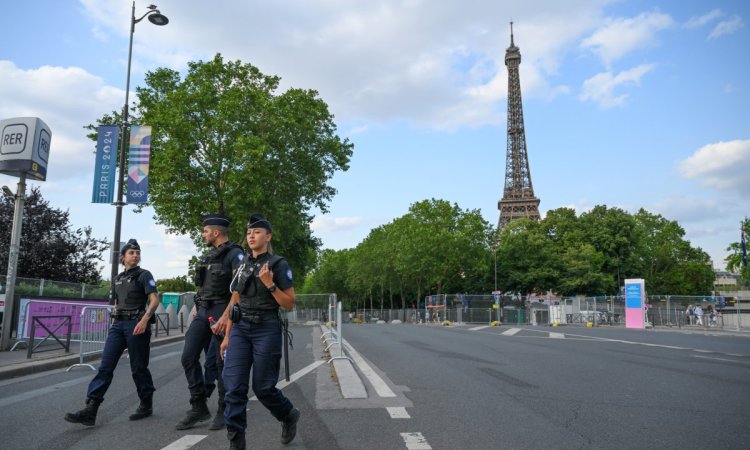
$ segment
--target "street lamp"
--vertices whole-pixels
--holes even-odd
[[[166,16],[162,15],[154,4],[148,6],[149,11],[139,18],[135,18],[135,1],[133,1],[132,8],[126,83],[125,96],[125,103],[123,108],[119,157],[119,166],[116,208],[115,227],[112,248],[112,259],[111,280],[112,298],[114,298],[114,293],[115,279],[118,273],[119,258],[117,258],[117,253],[120,241],[122,216],[123,198],[123,188],[125,176],[126,140],[129,118],[128,113],[129,91],[133,41],[133,36],[135,29],[135,25],[147,17],[150,22],[155,25],[162,26],[167,25],[169,20]]]

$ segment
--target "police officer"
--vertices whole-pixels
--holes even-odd
[[[94,425],[99,407],[113,379],[113,373],[123,352],[127,348],[129,354],[132,377],[136,385],[140,403],[135,413],[129,416],[129,420],[138,420],[152,415],[152,398],[155,390],[151,374],[148,368],[150,351],[151,325],[154,321],[154,313],[159,304],[155,279],[150,272],[139,267],[140,259],[140,247],[136,239],[131,239],[122,247],[120,261],[126,269],[115,278],[115,289],[111,316],[112,322],[105,343],[98,373],[88,386],[86,407],[74,413],[67,413],[64,417],[66,421],[90,426]]]
[[[247,226],[247,240],[250,250],[233,286],[231,315],[227,328],[227,337],[222,342],[220,354],[226,352],[223,375],[226,392],[225,420],[231,449],[245,449],[246,409],[248,398],[248,381],[252,366],[252,390],[258,399],[282,425],[281,443],[288,444],[294,439],[300,413],[275,385],[278,381],[282,348],[282,331],[279,315],[279,306],[289,311],[294,307],[295,295],[292,280],[292,272],[286,260],[270,253],[271,225],[262,215],[252,214]]]
[[[202,218],[203,229],[202,236],[205,243],[212,248],[203,258],[196,271],[196,283],[198,290],[195,301],[195,317],[185,335],[185,341],[181,360],[190,393],[191,408],[183,420],[176,425],[176,429],[183,430],[193,427],[196,423],[210,419],[211,415],[207,405],[207,391],[200,361],[200,356],[204,349],[210,350],[210,343],[214,336],[209,317],[219,319],[224,313],[231,296],[230,285],[234,270],[242,264],[244,257],[244,252],[241,247],[229,241],[227,235],[230,219],[222,214],[210,214]],[[219,359],[216,351],[211,355],[216,360],[218,372],[218,411],[209,428],[213,430],[224,428],[224,387],[221,376],[223,361]]]

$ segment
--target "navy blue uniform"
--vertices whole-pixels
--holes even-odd
[[[150,353],[151,328],[147,327],[144,333],[137,335],[132,335],[140,317],[147,307],[149,294],[157,292],[156,283],[151,273],[139,267],[134,267],[119,274],[115,280],[116,308],[113,314],[114,319],[107,336],[98,373],[90,383],[87,392],[87,397],[101,402],[113,379],[113,373],[123,352],[127,348],[129,356],[132,376],[137,388],[138,395],[141,400],[151,397],[155,390],[151,374],[148,368]]]
[[[220,408],[223,404],[223,385],[221,376],[216,377],[216,373],[220,374],[223,368],[223,361],[218,357],[217,346],[211,343],[214,335],[210,327],[209,316],[218,320],[224,312],[231,295],[229,287],[234,270],[242,264],[244,257],[244,252],[240,247],[230,242],[226,242],[207,254],[203,259],[201,269],[204,273],[199,276],[199,289],[196,298],[196,316],[187,330],[181,361],[185,372],[192,401],[203,399],[211,393],[206,385],[200,361],[200,356],[203,351],[207,351],[206,358],[213,358],[212,364],[207,363],[207,375],[211,378],[211,369],[215,370],[213,378],[218,379],[219,397]],[[214,351],[210,353],[212,347]]]
[[[291,403],[276,386],[279,377],[280,361],[282,354],[282,333],[278,313],[279,306],[272,294],[258,277],[259,270],[267,261],[273,274],[273,281],[279,290],[284,290],[293,287],[291,269],[285,259],[265,253],[255,258],[248,256],[235,289],[240,295],[240,308],[242,312],[242,319],[232,325],[225,359],[223,376],[226,390],[225,401],[226,405],[224,416],[228,432],[233,433],[244,433],[247,425],[246,408],[248,397],[250,372],[252,367],[252,389],[257,398],[271,413],[277,420],[283,421],[294,407]]]

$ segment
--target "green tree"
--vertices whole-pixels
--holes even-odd
[[[684,239],[685,231],[676,221],[670,221],[659,215],[652,214],[642,209],[634,215],[639,238],[637,254],[642,263],[643,270],[642,276],[646,281],[648,290],[655,294],[667,294],[684,295],[707,294],[711,291],[715,277],[708,254],[699,248],[694,248]]]
[[[97,284],[101,281],[100,266],[102,255],[110,246],[105,239],[93,238],[91,227],[86,227],[73,230],[70,224],[69,212],[51,207],[43,197],[38,187],[34,185],[25,198],[23,223],[17,271],[18,277],[37,278],[78,283]],[[6,274],[9,255],[9,243],[11,239],[15,203],[13,199],[2,196],[0,200],[0,243],[0,273]]]
[[[726,268],[729,272],[738,273],[740,274],[740,284],[744,286],[750,285],[750,279],[747,266],[743,265],[743,257],[741,241],[731,243],[725,250],[731,253],[725,258]],[[748,240],[750,237],[750,218],[745,218],[741,223],[741,227],[745,237],[746,245],[746,251],[747,253]]]
[[[502,231],[498,251],[498,278],[499,288],[503,291],[518,292],[524,294],[535,292],[544,292],[550,289],[556,289],[560,278],[559,261],[555,254],[555,248],[546,235],[540,223],[527,219],[518,219],[509,223]]]
[[[200,215],[210,212],[224,213],[235,219],[230,228],[230,238],[241,243],[244,239],[246,220],[254,212],[263,213],[274,225],[274,250],[288,259],[296,273],[303,274],[310,268],[320,241],[311,234],[312,208],[325,212],[336,190],[327,183],[337,170],[347,170],[353,147],[350,142],[337,136],[335,124],[326,104],[314,90],[291,89],[277,93],[280,77],[264,75],[254,66],[237,61],[225,61],[218,53],[211,61],[190,62],[184,80],[177,71],[161,68],[146,74],[145,86],[137,88],[138,104],[133,110],[132,122],[152,125],[152,151],[149,184],[149,200],[155,211],[156,220],[173,233],[190,235],[200,245]],[[118,113],[101,118],[100,123],[116,123]]]
[[[158,292],[191,292],[196,290],[195,285],[188,278],[188,277],[184,275],[169,279],[160,279],[156,281],[157,285]]]

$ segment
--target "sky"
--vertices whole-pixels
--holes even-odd
[[[514,21],[514,40],[521,53],[520,77],[531,179],[542,213],[565,206],[582,213],[600,204],[635,212],[642,208],[678,222],[686,231],[686,240],[710,254],[715,268],[724,269],[728,244],[740,241],[740,221],[750,213],[750,1],[628,0],[511,0],[505,1],[345,0],[230,1],[160,0],[157,6],[171,21],[161,28],[144,20],[136,25],[133,40],[130,99],[148,71],[164,66],[186,74],[188,61],[209,60],[215,55],[256,65],[264,74],[281,76],[281,91],[291,87],[317,90],[334,115],[338,134],[355,144],[349,171],[336,173],[329,184],[338,190],[325,214],[314,211],[313,231],[327,249],[355,248],[374,228],[406,214],[412,203],[431,198],[447,200],[465,210],[478,210],[492,225],[498,222],[497,202],[503,195],[506,151],[507,73],[503,58],[510,41],[510,20]],[[53,131],[46,182],[28,181],[27,190],[36,185],[53,207],[69,211],[72,227],[92,226],[95,237],[113,239],[115,207],[91,202],[95,147],[82,128],[106,113],[121,109],[125,99],[131,0],[33,0],[4,3],[0,28],[0,119],[27,116],[40,117]],[[189,257],[203,252],[186,236],[167,234],[148,208],[137,214],[130,205],[123,210],[122,241],[135,237],[142,245],[143,264],[158,279],[186,275]],[[0,183],[16,190],[17,177],[0,175]],[[147,12],[148,1],[136,2],[136,18]],[[102,262],[103,279],[109,279],[109,261]]]

